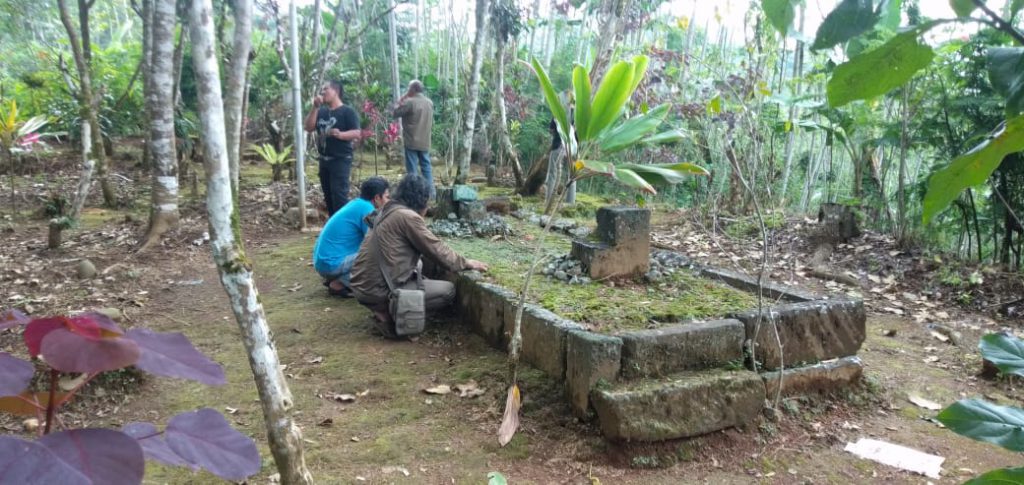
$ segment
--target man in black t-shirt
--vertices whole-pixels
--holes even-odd
[[[304,129],[308,132],[315,132],[316,143],[320,159],[319,176],[328,212],[331,216],[348,202],[350,178],[353,156],[352,141],[359,139],[361,132],[359,118],[355,110],[342,102],[344,91],[340,81],[328,81],[323,87],[320,95],[312,100],[313,107],[304,120]]]

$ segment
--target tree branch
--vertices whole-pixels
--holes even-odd
[[[1013,26],[988,7],[984,0],[973,0],[973,3],[987,15],[990,17],[998,29],[1010,35],[1019,45],[1024,45],[1024,35]]]
[[[119,98],[115,103],[112,109],[114,111],[119,110],[122,104],[127,98],[131,92],[136,81],[141,71],[144,60],[141,58],[125,90]]]

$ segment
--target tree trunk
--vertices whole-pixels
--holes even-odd
[[[902,90],[901,128],[900,135],[900,150],[898,174],[898,186],[897,190],[898,204],[897,240],[902,242],[906,235],[906,198],[905,194],[906,188],[906,165],[909,141],[908,125],[909,121],[909,87],[905,85]]]
[[[269,445],[275,460],[282,484],[313,484],[313,479],[304,462],[301,432],[291,417],[292,396],[279,365],[279,361],[249,263],[245,256],[237,210],[231,190],[227,156],[224,116],[212,20],[211,0],[193,0],[190,16],[193,67],[195,71],[207,183],[207,205],[213,257],[242,334],[262,406]]]
[[[782,187],[780,195],[780,200],[785,201],[788,199],[788,188],[795,148],[796,138],[796,121],[799,115],[799,110],[795,103],[790,106],[789,119],[790,127],[785,148],[785,158]],[[803,50],[804,46],[803,42],[797,41],[793,58],[793,64],[792,79],[796,79],[796,84],[794,97],[798,98],[801,93],[801,87],[802,69],[804,54]],[[803,31],[804,21],[804,7],[800,7],[801,9],[800,31]]]
[[[143,33],[142,46],[142,57],[143,91],[147,104],[151,95],[152,71],[152,56],[153,0],[142,0],[141,12]],[[143,156],[141,166],[145,169],[152,169],[151,136],[151,131],[147,130],[144,135]],[[145,123],[150,124],[150,111],[147,107],[144,117]]]
[[[83,121],[81,125],[82,165],[76,194],[68,218],[72,224],[78,220],[88,195],[97,158],[102,156],[102,144],[98,143],[94,145],[92,141],[93,127],[99,124],[91,122],[96,119],[92,94],[93,94],[90,73],[84,57],[77,33],[75,29],[65,0],[58,0],[58,6],[62,23],[68,35],[69,42],[79,75],[79,98],[80,114]],[[60,225],[61,230],[68,225]],[[60,240],[59,234],[56,240]]]
[[[397,103],[401,95],[399,68],[398,59],[397,34],[396,17],[394,10],[395,8],[395,0],[389,0],[388,27],[389,48],[391,69],[392,101]]]
[[[462,146],[459,153],[456,183],[465,183],[469,179],[471,152],[472,152],[479,93],[480,75],[485,47],[489,15],[489,0],[476,0],[476,28],[472,52],[473,58],[465,105]]]
[[[98,119],[98,115],[101,98],[96,92],[90,91],[89,96],[91,105],[89,110],[91,115],[87,117],[83,116],[83,122],[88,121],[94,140],[93,146],[97,147],[94,152],[96,174],[100,184],[105,206],[110,207],[115,207],[117,203],[116,194],[108,178],[108,170],[103,136]],[[89,11],[93,3],[88,0],[78,0],[78,7],[79,27],[81,44],[80,49],[83,64],[79,64],[76,57],[76,66],[81,77],[83,69],[91,72],[91,30],[89,24]],[[69,21],[65,28],[72,28]]]
[[[180,29],[177,45],[175,49],[174,60],[174,70],[173,74],[174,82],[173,94],[174,92],[173,107],[178,108],[181,103],[181,83],[182,67],[184,60],[184,50],[185,42],[188,36],[188,28]],[[182,15],[183,19],[187,14],[188,7],[186,3],[183,9]]]
[[[511,140],[507,124],[507,109],[504,96],[504,78],[505,56],[507,40],[503,34],[499,33],[496,39],[496,49],[495,86],[498,121],[499,154],[503,153],[507,156],[513,172],[517,188],[524,186],[523,174],[518,155]]]
[[[321,45],[320,36],[321,38],[322,24],[322,9],[321,0],[314,0],[313,11],[313,30],[312,32],[313,42],[312,46],[314,58],[320,55]],[[237,47],[238,38],[236,34],[236,45]],[[236,14],[236,23],[237,21],[237,12]]]
[[[178,224],[179,219],[178,200],[177,159],[175,143],[173,101],[174,97],[173,62],[174,33],[176,21],[175,0],[152,0],[151,5],[152,12],[150,29],[152,50],[146,104],[150,125],[149,134],[152,159],[152,176],[151,205],[149,225],[139,250],[145,250],[158,241],[165,232]]]
[[[234,22],[234,37],[232,54],[228,66],[228,73],[226,77],[227,87],[224,100],[224,108],[225,126],[227,138],[227,151],[231,181],[232,192],[237,196],[239,188],[241,146],[240,145],[242,127],[245,114],[242,110],[245,87],[246,72],[249,65],[249,56],[251,44],[252,0],[235,0],[233,4]]]

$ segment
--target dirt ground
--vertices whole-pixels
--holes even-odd
[[[244,182],[243,229],[262,298],[294,398],[296,418],[304,433],[307,464],[319,483],[486,483],[488,471],[500,471],[513,483],[945,483],[962,481],[989,469],[1020,464],[1020,455],[954,435],[931,419],[938,412],[914,406],[906,399],[910,393],[946,405],[962,397],[981,396],[1006,404],[1021,405],[1021,394],[1014,381],[987,381],[976,377],[981,362],[976,349],[979,336],[1014,323],[990,314],[971,313],[919,289],[900,288],[901,281],[885,282],[895,272],[865,272],[863,288],[843,288],[803,278],[798,264],[779,264],[777,278],[828,292],[854,292],[869,301],[868,337],[859,355],[865,362],[865,386],[829,400],[788,400],[757,425],[692,439],[650,445],[606,442],[593,424],[572,419],[559,384],[530,369],[523,378],[524,407],[520,432],[507,447],[498,447],[496,437],[505,398],[505,354],[488,346],[451,316],[433,322],[427,333],[413,341],[389,342],[372,333],[369,314],[353,300],[329,297],[309,264],[315,234],[290,230],[275,209],[282,196],[264,181],[265,173],[249,170]],[[261,411],[238,332],[210,256],[200,198],[186,202],[182,226],[151,252],[134,254],[134,243],[144,230],[142,205],[114,210],[90,209],[81,228],[71,231],[63,249],[45,250],[45,223],[26,214],[0,222],[0,306],[16,306],[37,315],[93,308],[116,308],[124,314],[123,325],[182,332],[226,369],[228,384],[218,389],[162,378],[121,375],[87,386],[81,402],[67,411],[65,421],[76,426],[118,426],[138,419],[161,423],[174,413],[206,406],[224,412],[235,427],[257,439],[264,459],[263,471],[250,483],[267,483],[275,470],[264,440]],[[842,450],[860,437],[880,439],[946,457],[941,480],[933,480],[860,459]],[[756,247],[690,228],[681,220],[664,219],[654,242],[680,240],[694,255],[743,266]],[[150,464],[145,483],[212,483],[215,477]],[[443,384],[475,386],[485,391],[477,397],[426,394],[423,390]],[[927,324],[940,321],[962,333],[957,344],[937,339]],[[76,265],[85,257],[95,263],[99,276],[86,281],[76,278]],[[0,415],[0,429],[20,434],[21,418]],[[0,351],[17,352],[19,337],[0,332]],[[833,263],[841,267],[846,248],[838,248]],[[882,244],[868,235],[860,244]]]

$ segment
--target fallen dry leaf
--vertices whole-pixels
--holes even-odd
[[[322,356],[318,356],[308,360],[307,361],[308,364],[318,364],[323,362],[324,358]]]
[[[487,391],[484,389],[480,389],[477,384],[473,379],[464,384],[458,384],[454,387],[458,392],[460,397],[467,398],[465,397],[473,398],[482,395]]]
[[[78,376],[73,378],[65,377],[59,379],[59,388],[64,391],[70,391],[78,387],[83,384],[88,377],[88,373],[83,373]]]
[[[434,387],[424,389],[423,392],[428,394],[439,395],[446,395],[451,393],[451,387],[447,385],[439,385]]]
[[[237,410],[239,409],[226,406],[225,407],[225,411],[229,414],[235,414],[239,411]]]
[[[318,426],[325,427],[329,427],[333,425],[333,419],[331,418],[326,418],[318,423]]]
[[[359,397],[363,397],[367,396],[370,392],[369,388],[365,390],[360,392],[356,394],[358,398]]]
[[[919,407],[930,410],[938,410],[943,409],[941,405],[933,401],[924,398],[914,394],[909,394],[907,400],[913,404]]]
[[[520,392],[517,385],[513,385],[509,390],[507,397],[502,423],[498,431],[498,438],[500,446],[504,446],[509,443],[517,430],[519,425],[519,411],[521,407],[521,401]]]
[[[386,466],[382,467],[381,471],[386,474],[399,473],[407,477],[410,476],[410,472],[404,467],[398,466]]]
[[[356,396],[351,394],[333,394],[329,396],[333,400],[344,403],[351,403],[356,401]]]

